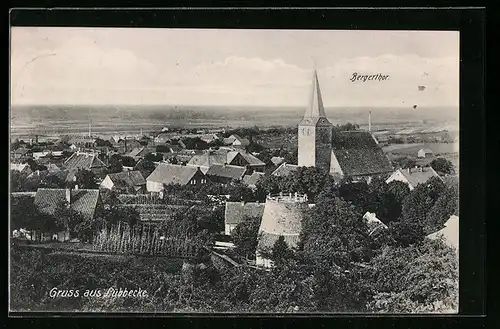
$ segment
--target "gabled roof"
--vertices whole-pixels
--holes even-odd
[[[243,178],[243,183],[249,186],[250,187],[256,187],[256,185],[261,178],[265,176],[265,174],[263,173],[258,172],[254,172],[250,175],[245,175]]]
[[[326,116],[322,99],[322,97],[316,70],[315,69],[313,73],[311,91],[308,104],[303,119],[300,123],[300,125],[315,125],[319,124],[324,126],[331,125]]]
[[[244,221],[249,218],[255,218],[253,217],[261,218],[263,214],[265,203],[246,202],[248,203],[238,202],[226,202],[225,213],[225,224],[236,225]]]
[[[134,157],[146,155],[144,153],[145,148],[143,147],[139,148],[135,148],[127,155],[130,157]]]
[[[432,239],[436,239],[440,237],[443,237],[446,244],[458,250],[459,248],[459,217],[455,215],[452,215],[445,224],[444,228],[438,231],[427,236],[428,238]]]
[[[293,172],[294,172],[298,169],[298,165],[288,164],[284,162],[277,168],[272,172],[272,175],[277,176],[283,177],[288,175]]]
[[[247,152],[245,152],[239,151],[238,153],[247,161],[248,165],[253,166],[265,166],[265,163],[253,155]]]
[[[271,162],[275,165],[279,165],[284,162],[284,158],[283,157],[279,157],[275,156],[271,158]]]
[[[99,196],[99,190],[95,189],[79,189],[77,190],[71,190],[70,199],[70,207],[83,215],[85,219],[93,219]],[[39,188],[36,193],[34,202],[36,207],[41,211],[49,215],[53,215],[58,204],[62,202],[66,201],[66,189],[57,189]]]
[[[419,184],[425,183],[428,180],[433,177],[439,177],[439,175],[430,167],[422,167],[422,168],[400,169],[399,170],[403,176],[407,179],[409,184],[414,187],[415,187]]]
[[[14,153],[17,154],[24,155],[30,152],[31,151],[25,148],[21,148],[21,147],[17,149],[16,149]]]
[[[206,173],[207,176],[213,176],[233,179],[237,180],[241,180],[243,177],[246,171],[245,167],[229,165],[215,164],[211,165]]]
[[[175,185],[173,184],[185,185],[189,183],[189,182],[198,171],[198,168],[190,166],[186,166],[160,163],[156,168],[146,180],[154,182],[161,183],[165,185]]]
[[[229,152],[225,151],[208,151],[203,154],[195,155],[189,160],[188,164],[194,166],[210,167],[213,164],[223,164],[227,163],[228,155]]]
[[[239,137],[238,135],[235,135],[235,139],[232,144],[234,144],[237,140],[242,146],[246,146],[250,144],[250,141],[248,139]]]
[[[344,131],[344,132],[335,132],[332,141],[332,150],[343,172],[344,176],[360,176],[385,173],[390,173],[393,169],[389,160],[381,148],[370,133],[365,131]]]
[[[72,155],[64,162],[64,166],[68,169],[81,169],[90,170],[93,168],[102,168],[107,166],[98,158],[96,154],[76,152]]]
[[[424,149],[420,149],[419,152],[422,151],[425,153],[433,153],[433,151],[431,149],[427,148],[422,148]]]
[[[13,170],[20,171],[20,172],[26,169],[26,168],[30,169],[29,165],[26,163],[11,163],[10,169]]]
[[[131,171],[115,173],[107,175],[116,187],[132,187],[141,186],[146,184],[146,182],[142,175],[140,171],[134,170],[136,171]]]

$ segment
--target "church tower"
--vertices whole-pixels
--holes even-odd
[[[298,166],[303,166],[308,167],[313,166],[323,168],[329,173],[332,148],[332,125],[327,118],[324,109],[316,70],[314,70],[313,77],[312,88],[308,106],[304,116],[298,126]]]

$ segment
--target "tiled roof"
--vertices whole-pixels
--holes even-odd
[[[19,148],[17,149],[16,149],[14,153],[17,154],[24,155],[28,153],[29,151],[28,149],[24,148]]]
[[[265,163],[253,155],[249,153],[240,151],[238,152],[248,163],[248,165],[253,166],[265,166]]]
[[[165,185],[177,184],[184,185],[188,183],[191,180],[198,170],[196,167],[160,163],[156,168],[146,180],[161,183]]]
[[[206,173],[207,176],[214,176],[234,179],[237,180],[241,180],[243,177],[246,171],[245,167],[229,165],[215,164],[211,165]]]
[[[68,169],[81,169],[90,170],[93,168],[102,168],[107,166],[98,158],[96,154],[88,153],[83,153],[77,152],[70,156],[64,163],[64,167]]]
[[[245,203],[239,202],[226,202],[225,213],[225,224],[236,225],[244,221],[249,218],[252,218],[256,217],[261,218],[263,214],[264,210],[264,203],[259,203],[249,202]]]
[[[108,174],[108,176],[111,180],[115,186],[132,187],[141,186],[146,184],[145,180],[140,172],[141,171],[134,170],[136,171],[119,172],[119,173]]]
[[[459,176],[457,175],[450,175],[446,176],[444,176],[442,177],[444,184],[451,187],[453,186],[458,187],[459,185]]]
[[[11,196],[12,198],[21,197],[32,197],[34,198],[36,194],[36,192],[11,192]]]
[[[250,187],[256,187],[256,185],[260,178],[265,176],[265,173],[255,172],[250,175],[245,175],[243,178],[243,183],[244,183]]]
[[[229,152],[208,151],[203,154],[197,155],[191,156],[193,157],[189,160],[188,164],[194,166],[209,167],[213,164],[223,164],[227,163],[227,153]]]
[[[359,176],[375,174],[388,173],[393,170],[389,160],[380,147],[369,132],[361,131],[348,131],[344,132],[339,132],[335,133],[332,142],[332,150],[345,176]]]
[[[288,175],[293,172],[294,172],[298,169],[298,165],[289,164],[285,163],[283,163],[271,173],[273,174],[271,175],[283,177]]]
[[[273,247],[276,242],[279,238],[280,236],[279,234],[275,234],[264,232],[260,232],[258,237],[258,241],[257,250],[266,250],[264,249],[272,250]],[[300,235],[298,234],[295,234],[291,235],[283,235],[285,241],[290,248],[293,248],[297,246],[299,241],[300,241]]]
[[[275,165],[281,165],[279,164],[283,163],[284,159],[283,157],[277,157],[275,156],[271,158],[271,162]]]
[[[93,219],[99,196],[99,190],[95,189],[79,189],[77,190],[71,190],[70,199],[70,207],[74,210],[80,213],[87,219]],[[39,188],[36,193],[35,198],[35,205],[41,211],[48,214],[53,215],[58,203],[66,201],[66,189],[57,189]]]
[[[428,180],[432,177],[439,177],[439,175],[430,167],[424,167],[422,168],[412,168],[408,170],[409,169],[399,169],[399,170],[402,174],[408,181],[411,186],[415,187],[419,184],[425,183]]]
[[[145,155],[144,148],[145,147],[140,147],[142,148],[135,148],[127,155],[130,157],[134,157],[141,156]]]
[[[436,239],[442,236],[446,244],[458,250],[459,248],[459,216],[452,215],[445,224],[444,228],[438,231],[427,236],[428,238],[432,239]]]
[[[22,164],[20,163],[11,163],[10,170],[22,171],[26,169],[26,167],[30,168],[28,164],[26,163]]]

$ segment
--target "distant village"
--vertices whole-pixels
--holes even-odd
[[[450,161],[450,154],[458,159],[457,152],[433,150],[431,144],[419,144],[417,140],[407,141],[406,150],[392,146],[404,143],[381,132],[371,131],[371,113],[367,115],[369,126],[366,131],[350,124],[335,128],[328,120],[325,113],[318,80],[315,73],[310,101],[301,122],[294,128],[179,129],[168,127],[153,133],[139,133],[134,136],[117,135],[105,137],[93,133],[90,121],[88,134],[84,136],[64,136],[51,140],[35,137],[29,140],[15,140],[11,142],[11,210],[23,218],[22,209],[12,209],[18,199],[31,200],[35,210],[47,217],[59,217],[62,204],[90,223],[104,211],[119,204],[122,209],[133,208],[139,221],[153,227],[172,221],[179,208],[186,212],[196,206],[196,200],[190,199],[185,191],[220,191],[208,196],[223,208],[223,223],[207,248],[225,262],[237,264],[243,262],[230,254],[236,245],[232,238],[233,230],[250,218],[258,218],[260,222],[254,257],[247,257],[247,265],[263,268],[273,267],[273,261],[266,254],[281,237],[291,249],[297,246],[302,228],[301,223],[303,212],[315,206],[309,191],[291,188],[268,188],[275,180],[284,179],[305,168],[317,168],[329,173],[334,181],[369,184],[376,179],[382,179],[387,184],[395,181],[404,183],[411,191],[435,178],[446,184],[458,184],[458,162]],[[106,247],[96,247],[98,236],[95,226],[86,240],[68,225],[15,224],[11,222],[12,237],[19,241],[39,245],[57,243],[61,245],[84,242],[92,244],[91,250],[107,251]],[[429,238],[443,236],[450,245],[458,249],[458,216],[449,216],[447,220],[433,232],[427,232]],[[365,209],[363,220],[383,230],[387,225],[378,213]],[[450,135],[434,134],[433,142],[449,139]],[[165,235],[151,233],[151,239],[165,240]],[[246,198],[247,191],[261,196]],[[112,207],[109,200],[110,193],[116,198]],[[112,250],[126,250],[121,245]]]

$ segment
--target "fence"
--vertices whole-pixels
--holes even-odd
[[[101,252],[143,255],[148,255],[172,257],[187,258],[198,258],[200,249],[192,241],[182,236],[176,236],[172,234],[165,234],[159,230],[158,226],[138,224],[132,227],[126,223],[121,222],[110,227],[105,227],[96,233],[93,240],[93,250]]]

